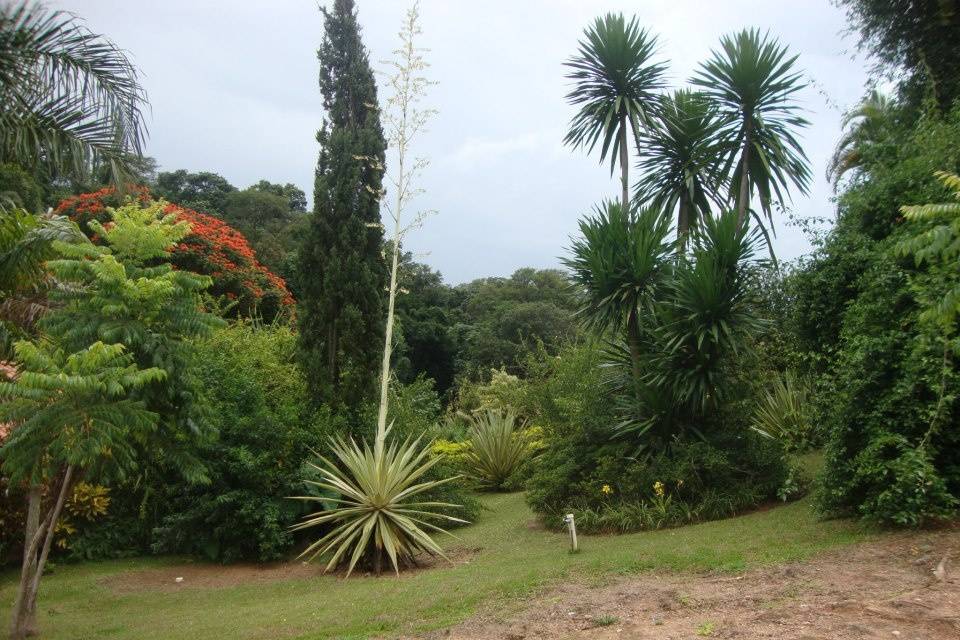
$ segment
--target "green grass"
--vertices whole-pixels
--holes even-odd
[[[805,558],[821,550],[855,542],[871,535],[854,524],[842,521],[817,522],[806,500],[736,518],[669,530],[617,536],[581,536],[581,553],[568,554],[566,535],[537,529],[520,493],[484,496],[485,510],[477,524],[458,531],[459,539],[446,546],[478,549],[467,564],[446,565],[397,577],[339,579],[335,577],[289,580],[221,588],[116,593],[103,583],[105,578],[120,573],[177,564],[177,559],[139,559],[61,566],[42,583],[39,608],[44,639],[117,638],[206,640],[216,638],[362,638],[399,633],[415,633],[448,626],[479,612],[516,610],[525,598],[566,577],[600,584],[615,576],[644,571],[739,571],[756,566]],[[6,626],[16,576],[10,572],[0,575],[0,622]]]

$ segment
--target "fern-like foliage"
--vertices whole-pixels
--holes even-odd
[[[955,326],[960,313],[960,240],[960,176],[945,172],[939,172],[935,175],[954,194],[955,202],[900,207],[905,219],[923,226],[897,246],[897,251],[902,255],[913,255],[916,265],[928,264],[941,266],[946,269],[943,274],[944,290],[940,299],[932,301],[922,315],[922,319],[937,324],[949,335],[955,333]]]
[[[195,435],[203,431],[203,414],[189,382],[190,341],[196,337],[208,335],[224,321],[202,309],[201,293],[212,284],[210,278],[174,268],[166,261],[173,246],[189,232],[189,226],[164,213],[165,202],[152,202],[145,205],[132,202],[110,211],[111,221],[104,224],[92,222],[91,226],[106,245],[55,243],[61,257],[46,264],[60,285],[51,295],[55,308],[41,324],[66,350],[77,351],[97,341],[123,345],[140,368],[157,367],[167,372],[167,377],[138,390],[136,396],[152,411],[161,416],[157,451],[189,477],[199,480],[203,477],[202,465],[191,456],[189,447],[175,446],[184,443],[184,436]]]
[[[142,441],[155,428],[158,416],[133,396],[137,390],[161,381],[167,376],[163,370],[155,367],[139,369],[123,345],[96,342],[76,352],[68,353],[51,342],[46,340],[37,342],[19,341],[14,348],[21,368],[15,380],[0,383],[0,420],[16,425],[0,450],[3,471],[15,481],[24,480],[37,483],[63,466],[70,466],[90,472],[105,464],[123,471],[133,468],[135,444]]]

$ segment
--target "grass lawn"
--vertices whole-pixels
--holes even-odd
[[[567,554],[567,536],[536,529],[521,494],[487,495],[482,500],[488,508],[476,524],[458,531],[459,539],[446,546],[477,550],[453,566],[445,565],[405,575],[376,578],[299,578],[226,587],[119,591],[104,583],[119,573],[176,565],[181,559],[153,558],[58,566],[54,574],[44,578],[39,602],[42,636],[51,639],[113,638],[201,640],[219,638],[357,638],[424,631],[451,625],[481,610],[511,610],[521,605],[524,598],[565,577],[599,583],[613,576],[649,570],[734,572],[759,565],[805,558],[821,550],[862,540],[871,534],[846,521],[816,521],[808,499],[745,516],[677,529],[617,536],[581,536],[581,554]],[[14,593],[15,573],[0,574],[0,619],[5,627]]]

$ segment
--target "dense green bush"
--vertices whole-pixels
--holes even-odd
[[[299,470],[310,449],[322,446],[327,432],[325,422],[306,413],[306,388],[302,375],[293,362],[296,345],[295,335],[285,326],[260,327],[241,322],[219,332],[211,338],[197,342],[194,369],[199,380],[201,400],[208,406],[217,436],[201,446],[197,454],[207,466],[209,484],[165,486],[166,514],[153,534],[154,551],[196,554],[224,562],[242,559],[272,560],[280,557],[294,542],[288,528],[301,513],[301,505],[287,497],[302,493]]]
[[[810,371],[818,375],[813,395],[815,419],[827,433],[826,462],[819,484],[818,504],[827,514],[854,514],[885,524],[913,526],[954,516],[960,494],[960,435],[958,431],[960,379],[941,330],[920,321],[925,302],[942,295],[946,273],[897,255],[896,247],[921,223],[904,223],[900,209],[901,205],[948,201],[951,193],[933,176],[936,170],[956,171],[960,163],[960,107],[946,116],[927,115],[904,119],[887,133],[890,139],[866,148],[860,172],[839,197],[838,222],[813,257],[789,284],[794,293],[793,317],[801,350],[809,352]]]
[[[601,391],[604,387],[603,354],[597,343],[567,346],[556,358],[530,359],[526,409],[542,427],[548,446],[537,462],[528,484],[527,500],[549,526],[559,526],[562,515],[570,511],[577,513],[579,527],[585,531],[625,531],[666,526],[727,516],[774,498],[788,477],[781,445],[750,431],[741,403],[734,403],[701,426],[702,437],[691,436],[674,439],[663,449],[638,455],[635,440],[612,438],[618,414]]]

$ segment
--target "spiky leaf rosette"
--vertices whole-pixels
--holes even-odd
[[[314,513],[292,528],[298,530],[332,524],[332,529],[305,549],[301,556],[311,560],[329,553],[325,572],[345,563],[348,577],[363,556],[381,557],[385,553],[396,573],[400,563],[411,565],[417,552],[424,552],[446,558],[442,550],[427,532],[451,533],[427,520],[467,523],[463,520],[434,510],[455,507],[460,505],[434,501],[418,501],[416,497],[456,478],[425,480],[424,475],[441,459],[432,455],[430,443],[422,444],[422,438],[391,441],[387,446],[386,433],[372,447],[366,442],[359,444],[353,439],[331,438],[332,459],[318,455],[320,464],[310,464],[320,475],[320,481],[307,481],[320,489],[334,493],[339,497],[296,496],[300,500],[337,504],[335,508]]]
[[[773,201],[785,206],[789,198],[788,189],[791,183],[803,194],[807,193],[811,177],[809,161],[795,133],[809,125],[795,100],[796,94],[806,86],[796,66],[797,57],[775,39],[752,28],[722,37],[720,49],[714,51],[693,77],[691,81],[717,104],[728,125],[725,141],[726,150],[724,175],[730,175],[730,197],[739,204],[739,191],[744,167],[741,162],[744,148],[748,151],[746,168],[750,195],[755,191],[759,196],[761,210],[769,221]],[[763,221],[754,214],[761,227]]]
[[[465,458],[465,463],[469,471],[469,475],[482,485],[494,489],[502,489],[526,458],[528,453],[528,445],[516,430],[517,418],[512,412],[502,413],[490,410],[471,418],[470,447]]]
[[[622,328],[632,310],[649,311],[673,252],[673,243],[669,240],[670,220],[655,209],[625,212],[619,203],[609,202],[597,208],[594,215],[585,217],[579,222],[581,237],[573,241],[570,257],[562,260],[582,294],[580,318],[588,327],[601,331]]]
[[[641,175],[634,192],[635,203],[671,212],[679,207],[678,232],[686,232],[682,227],[696,226],[698,220],[709,215],[711,207],[722,203],[721,191],[725,186],[720,179],[721,147],[719,137],[722,130],[722,123],[716,106],[702,93],[682,89],[662,98],[657,119],[645,131],[638,142],[642,152],[638,165]]]
[[[739,225],[735,213],[729,212],[720,216],[707,219],[695,235],[692,260],[681,263],[671,283],[670,297],[661,310],[661,324],[657,332],[657,340],[662,342],[659,360],[650,381],[696,415],[718,406],[725,396],[730,375],[725,367],[732,357],[748,347],[750,333],[762,325],[762,321],[757,315],[747,266],[754,258],[760,239],[758,230]]]
[[[593,25],[586,30],[577,54],[564,64],[571,69],[567,77],[575,85],[567,96],[568,102],[579,107],[564,141],[575,147],[585,147],[589,153],[601,141],[601,162],[609,153],[612,173],[620,152],[620,128],[626,124],[635,137],[639,135],[640,127],[650,120],[650,112],[656,103],[656,93],[664,84],[665,64],[653,62],[657,47],[657,38],[639,27],[635,17],[628,21],[620,14],[611,13],[596,19]]]

